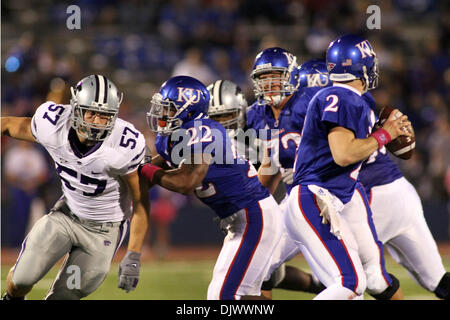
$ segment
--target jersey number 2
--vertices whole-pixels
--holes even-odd
[[[326,97],[326,101],[330,101],[331,99],[331,103],[324,109],[324,112],[330,111],[331,112],[336,112],[338,111],[338,107],[337,104],[339,100],[339,98],[335,95],[330,95]]]

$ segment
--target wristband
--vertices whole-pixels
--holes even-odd
[[[149,180],[150,183],[154,183],[152,182],[155,173],[156,172],[163,169],[155,165],[149,164],[145,164],[141,169],[140,173],[141,173],[142,176]]]
[[[380,148],[387,144],[391,141],[391,137],[387,131],[385,129],[381,128],[371,134],[371,136],[375,138],[378,144],[379,148]]]

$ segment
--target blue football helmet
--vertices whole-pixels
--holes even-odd
[[[187,76],[175,76],[166,81],[161,87],[159,91],[153,95],[151,102],[150,110],[147,114],[147,120],[150,130],[165,135],[170,135],[176,129],[180,128],[182,124],[195,119],[201,119],[208,116],[208,112],[210,96],[208,91],[204,84],[194,78]]]
[[[329,75],[330,80],[341,82],[359,79],[363,80],[365,91],[376,88],[378,84],[378,64],[375,52],[374,51],[368,40],[356,35],[349,34],[340,37],[333,41],[328,47],[326,56]]]
[[[259,103],[267,103],[276,105],[280,103],[284,97],[290,95],[296,91],[298,87],[298,74],[296,57],[292,54],[284,49],[277,47],[273,47],[264,50],[257,55],[255,59],[251,75],[251,79],[253,83],[255,97]],[[279,72],[280,76],[276,77],[260,78],[264,74],[272,73],[275,72]]]
[[[327,67],[325,60],[321,59],[312,59],[305,62],[298,68],[299,72],[299,88],[312,87],[325,87],[331,85],[331,81],[329,79]]]

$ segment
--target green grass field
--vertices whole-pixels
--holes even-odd
[[[187,261],[161,261],[143,262],[139,284],[136,290],[128,294],[117,288],[117,276],[118,264],[114,263],[106,280],[97,290],[85,299],[95,300],[206,300],[206,294],[215,261],[211,260]],[[396,275],[400,280],[405,299],[412,300],[430,300],[437,299],[434,295],[421,287],[412,280],[405,269],[394,262],[390,257],[386,256],[387,266],[389,272]],[[38,283],[26,298],[30,300],[43,299],[57,272],[56,266]],[[273,300],[309,300],[313,298],[312,294],[281,290],[273,290]],[[311,271],[303,258],[297,256],[287,264],[299,266],[304,270]],[[5,290],[6,278],[10,265],[2,265],[1,272],[1,285],[2,294]],[[450,256],[444,256],[443,259],[446,270],[450,270]],[[366,299],[373,299],[367,295]]]

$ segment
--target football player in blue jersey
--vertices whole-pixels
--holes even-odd
[[[299,84],[308,80],[299,81],[299,69],[294,56],[284,49],[276,47],[265,49],[256,56],[251,76],[254,87],[256,101],[249,109],[247,113],[247,128],[251,128],[261,135],[257,137],[265,140],[267,148],[272,153],[270,157],[265,158],[258,171],[258,175],[261,183],[274,193],[281,181],[285,182],[287,194],[280,204],[280,209],[284,211],[287,197],[292,187],[293,166],[296,150],[300,142],[306,109],[295,107],[304,105],[298,100],[304,100],[306,95],[309,100],[321,88],[305,88],[301,90],[297,90]],[[270,296],[270,290],[274,287],[289,289],[297,289],[313,293],[319,293],[324,287],[316,278],[299,270],[279,264],[290,259],[299,253],[299,246],[288,237],[287,233],[283,232],[282,239],[273,256],[270,272],[272,275],[269,280],[263,283],[264,295]],[[304,79],[306,70],[302,70]],[[319,81],[325,81],[321,77]],[[266,134],[262,137],[261,132]]]
[[[450,281],[449,273],[445,270],[435,242],[423,216],[423,210],[420,199],[414,187],[406,180],[398,167],[388,155],[386,148],[382,147],[371,155],[362,165],[358,179],[364,185],[373,215],[373,220],[379,240],[384,244],[396,262],[404,266],[415,280],[424,288],[435,293],[440,299],[449,299]],[[299,68],[300,89],[307,87],[321,87],[328,86],[328,73],[325,60],[313,59],[302,64]],[[281,280],[287,286],[291,286],[300,281],[300,277],[295,278],[283,276]],[[374,111],[378,112],[371,94],[367,91],[363,95]],[[305,111],[310,98],[302,101]],[[296,267],[286,266],[292,270],[300,271]],[[277,268],[278,274],[282,274]],[[276,288],[283,288],[281,285]],[[292,275],[297,274],[292,271]],[[300,291],[304,290],[294,289]]]
[[[384,244],[395,261],[405,267],[416,282],[426,289],[434,293],[439,298],[449,300],[450,296],[450,273],[445,270],[435,241],[426,223],[420,198],[414,187],[403,175],[398,167],[389,156],[384,146],[371,155],[363,164],[358,178],[365,188],[373,214],[373,219],[379,240]],[[363,95],[374,111],[377,111],[373,97],[368,92]]]
[[[288,261],[300,252],[300,247],[288,237],[287,233],[283,233],[282,239],[273,256],[270,279],[264,282],[262,287],[266,296],[271,296],[270,289],[275,288],[303,291],[314,293],[318,293],[325,288],[316,277],[292,266],[286,266],[284,262]],[[293,97],[288,96],[291,102],[285,103],[292,111],[291,123],[286,121],[291,130],[297,129],[299,134],[301,132],[306,114],[308,104],[312,97],[322,88],[332,84],[328,78],[328,74],[325,61],[320,59],[312,59],[301,64],[298,68],[298,90],[292,93]],[[292,183],[292,168],[285,168],[286,171],[290,171],[290,181],[284,180],[285,183],[289,182]],[[280,206],[284,211],[287,198],[287,194]],[[308,255],[307,250],[303,248],[303,254]],[[259,121],[264,122],[264,117]],[[287,190],[289,193],[290,189],[288,186]],[[272,61],[269,57],[267,60]],[[270,180],[270,177],[265,178]]]
[[[376,87],[378,79],[378,69],[375,53],[367,40],[355,35],[345,35],[331,43],[327,51],[327,65],[333,86],[320,90],[309,103],[302,134],[302,140],[297,152],[294,179],[294,187],[289,196],[285,218],[285,224],[291,237],[306,247],[311,256],[305,256],[313,271],[327,287],[315,299],[361,299],[366,288],[371,294],[380,299],[400,299],[402,295],[396,278],[386,272],[381,244],[378,240],[371,218],[371,212],[363,187],[357,180],[362,161],[375,151],[400,135],[410,135],[402,129],[411,123],[398,110],[394,110],[382,128],[370,134],[375,121],[375,115],[370,106],[361,96],[365,92]]]
[[[193,193],[219,216],[221,228],[227,232],[220,254],[215,265],[211,282],[208,289],[207,298],[229,300],[234,299],[257,298],[260,294],[260,286],[269,267],[270,257],[281,236],[281,227],[276,215],[278,211],[277,204],[267,189],[260,184],[256,171],[252,165],[233,151],[231,142],[223,126],[207,117],[210,97],[207,88],[199,81],[189,76],[178,76],[171,78],[162,85],[158,93],[153,96],[150,110],[147,114],[150,129],[158,133],[155,144],[158,155],[152,159],[151,163],[141,167],[140,174],[151,184],[157,184],[170,190],[184,194]]]
[[[241,134],[245,124],[245,117],[247,106],[247,102],[240,88],[234,82],[227,80],[218,80],[208,86],[209,91],[211,96],[209,109],[208,113],[210,118],[221,123],[226,128],[231,141],[236,145],[237,152],[248,159],[250,152],[246,152],[252,143],[246,140],[246,135]],[[302,291],[312,293],[318,293],[325,288],[311,275],[297,268],[282,265],[268,281],[263,282],[262,289],[264,296],[271,298],[270,290],[275,286],[279,288]],[[281,250],[278,246],[283,245],[285,241],[280,241],[275,251]],[[293,243],[291,248],[297,249],[297,245]],[[283,216],[279,214],[277,216],[280,220]]]
[[[261,183],[274,193],[281,179],[287,184],[286,190],[290,192],[292,180],[292,171],[296,149],[300,143],[301,129],[295,120],[296,116],[292,107],[296,96],[295,94],[298,84],[298,73],[296,57],[284,49],[276,47],[263,50],[256,56],[251,75],[256,101],[248,110],[246,127],[254,129],[259,139],[264,140],[268,157],[259,168],[258,175]]]

